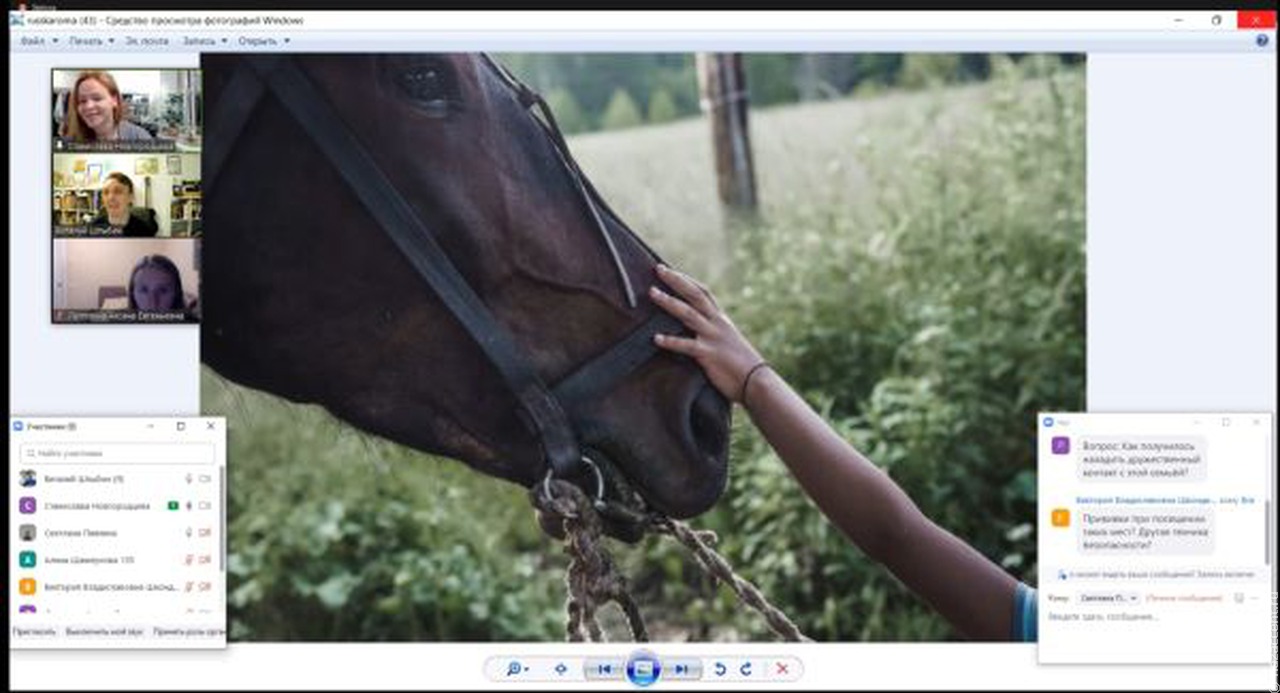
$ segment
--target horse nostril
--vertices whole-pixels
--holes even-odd
[[[728,402],[709,384],[701,388],[691,403],[689,424],[690,442],[699,452],[718,462],[722,462],[727,448],[728,434]]]

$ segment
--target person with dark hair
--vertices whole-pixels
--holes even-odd
[[[134,267],[130,275],[128,286],[128,305],[131,310],[147,312],[186,311],[185,297],[180,274],[174,262],[164,255],[154,254],[142,257]]]
[[[134,186],[132,180],[125,174],[118,172],[111,172],[102,186],[103,209],[93,221],[93,227],[110,231],[112,235],[119,235],[127,237],[153,237],[157,235],[159,226],[154,209],[142,207],[134,207]]]
[[[124,140],[153,140],[152,135],[144,128],[127,120],[126,104],[113,77],[107,71],[91,70],[80,73],[69,96],[69,102],[60,135],[76,142],[94,142]]]
[[[823,514],[870,558],[882,564],[970,640],[1037,640],[1036,592],[966,543],[926,517],[899,485],[840,436],[787,383],[740,332],[706,287],[684,274],[660,265],[656,274],[675,294],[651,286],[650,295],[655,303],[681,321],[693,336],[654,335],[658,347],[693,358],[703,369],[712,385],[730,401],[741,405]]]

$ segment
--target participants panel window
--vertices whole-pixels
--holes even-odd
[[[9,589],[12,648],[221,648],[226,646],[225,462],[227,429],[223,418],[91,418],[13,417],[10,424],[11,496],[11,564],[18,574]]]

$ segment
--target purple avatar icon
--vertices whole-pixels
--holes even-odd
[[[36,512],[36,499],[33,497],[22,497],[19,501],[19,511],[23,514],[32,514]]]
[[[36,606],[29,604],[20,605],[19,610],[20,613],[36,613]]]
[[[1070,438],[1065,436],[1054,436],[1051,441],[1052,454],[1059,455],[1068,454],[1070,451]]]

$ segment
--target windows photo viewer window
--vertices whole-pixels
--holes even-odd
[[[1276,680],[1276,11],[339,11],[85,10],[17,5],[10,10],[9,662],[11,688],[851,689],[1272,689]]]

